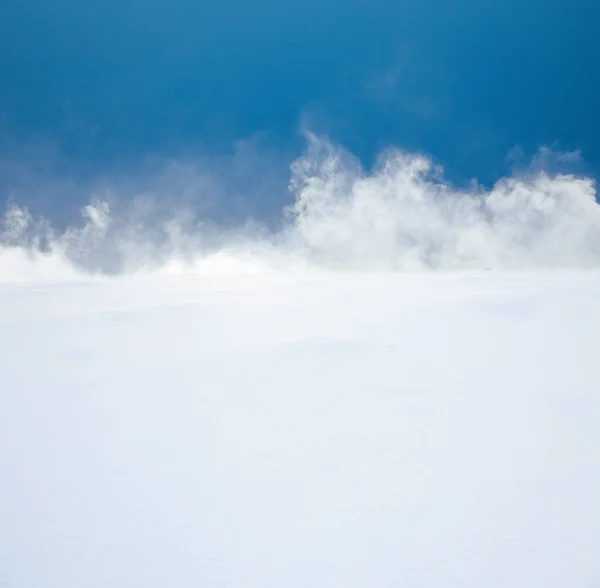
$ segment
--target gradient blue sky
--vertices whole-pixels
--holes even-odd
[[[97,3],[78,0],[4,0],[0,5],[0,122],[2,156],[38,141],[52,141],[70,167],[104,174],[152,154],[174,155],[199,145],[211,154],[228,153],[234,141],[263,133],[267,144],[290,154],[302,147],[298,130],[303,123],[343,144],[368,164],[381,148],[391,144],[428,153],[444,165],[450,178],[460,182],[474,176],[487,183],[508,172],[511,151],[530,157],[541,144],[568,151],[579,150],[594,176],[600,167],[599,117],[600,55],[597,33],[600,22],[600,3],[595,0],[414,0],[398,2],[379,0],[274,1],[106,0]]]

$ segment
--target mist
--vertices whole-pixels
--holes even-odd
[[[307,132],[307,149],[289,167],[287,195],[280,168],[246,147],[229,164],[201,159],[169,162],[149,176],[134,176],[90,186],[88,200],[80,209],[80,222],[60,226],[49,216],[36,215],[14,197],[5,212],[0,233],[1,280],[20,280],[51,265],[68,273],[121,274],[183,265],[188,268],[214,262],[214,257],[242,259],[257,266],[275,268],[304,266],[337,270],[415,271],[424,270],[572,268],[596,268],[600,260],[600,211],[594,178],[554,170],[548,150],[526,167],[486,188],[474,181],[466,187],[456,187],[444,179],[443,170],[428,157],[392,148],[381,153],[374,167],[366,170],[359,160],[341,146]],[[271,204],[269,210],[250,210],[254,197]],[[554,161],[573,161],[578,155],[556,155]],[[245,208],[235,208],[237,202],[246,202]]]

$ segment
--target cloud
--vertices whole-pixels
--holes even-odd
[[[222,165],[211,172],[210,159],[171,161],[149,177],[129,177],[124,183],[93,193],[91,201],[82,208],[80,224],[60,229],[13,202],[4,215],[1,237],[2,280],[21,279],[14,259],[27,258],[37,265],[56,260],[73,271],[111,274],[177,266],[215,265],[215,259],[253,259],[258,267],[296,265],[342,270],[438,270],[479,268],[508,269],[543,268],[594,268],[600,266],[600,212],[593,178],[555,172],[543,162],[572,163],[577,155],[555,154],[542,150],[529,168],[499,181],[488,191],[474,183],[469,189],[459,189],[446,182],[442,172],[425,156],[392,149],[382,152],[374,168],[365,170],[355,156],[327,140],[307,132],[308,150],[291,165],[289,205],[281,207],[281,220],[273,226],[249,215],[224,225],[197,202],[217,202],[231,194],[240,197],[245,178],[249,178],[248,150],[242,152],[236,165],[243,180],[226,183]],[[264,184],[257,183],[248,191],[258,197]],[[262,158],[260,173],[270,174]]]
[[[596,266],[600,261],[600,207],[596,201],[595,183],[590,178],[579,178],[572,175],[549,175],[541,169],[531,176],[504,178],[489,191],[474,187],[468,191],[458,190],[444,182],[439,169],[435,169],[428,158],[395,150],[383,153],[375,169],[367,174],[355,160],[334,146],[312,137],[308,154],[293,165],[293,178],[296,200],[293,210],[293,236],[324,262],[337,265],[389,269],[448,269],[474,267]]]

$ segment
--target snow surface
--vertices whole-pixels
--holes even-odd
[[[149,275],[61,282],[0,285],[0,585],[12,588],[251,588],[416,587],[589,588],[600,585],[600,377],[598,371],[600,277],[599,273],[483,273],[397,274],[278,273],[235,276]]]

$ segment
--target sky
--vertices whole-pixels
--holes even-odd
[[[220,274],[207,267],[204,272],[163,272],[146,275],[0,285],[0,359],[2,367],[0,414],[0,584],[8,588],[144,588],[341,587],[563,588],[596,586],[600,577],[600,525],[599,380],[597,364],[600,282],[597,272],[439,273],[356,273],[255,271]]]
[[[486,186],[527,166],[540,148],[580,155],[576,171],[595,178],[600,167],[597,103],[600,94],[599,49],[596,37],[600,8],[594,0],[458,1],[451,4],[442,0],[281,2],[259,0],[250,4],[232,0],[218,2],[114,0],[102,2],[7,0],[0,6],[0,199],[14,200],[56,220],[71,220],[89,197],[90,185],[128,177],[143,185],[157,159],[178,160],[201,156],[227,160],[221,167],[230,176],[242,144],[248,172],[235,184],[241,195],[219,194],[219,208],[212,216],[240,218],[250,213],[261,218],[277,217],[286,201],[289,164],[304,151],[306,129],[344,146],[370,168],[380,152],[390,146],[431,156],[451,180],[463,186],[475,178]],[[243,188],[263,183],[268,178],[273,193]],[[253,158],[260,158],[264,165],[255,170]],[[56,183],[70,185],[53,192]]]

